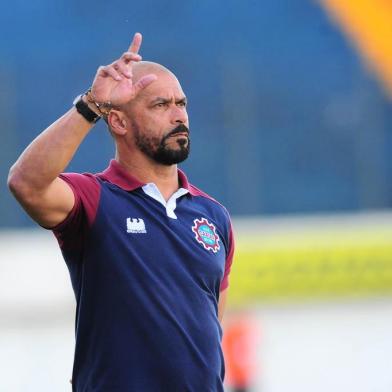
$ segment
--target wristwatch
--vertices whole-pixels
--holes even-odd
[[[94,124],[102,117],[96,113],[92,110],[90,108],[82,99],[85,94],[80,94],[82,95],[79,95],[74,99],[73,104],[78,112],[79,113],[89,122],[93,124]]]

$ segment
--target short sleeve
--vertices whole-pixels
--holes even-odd
[[[234,256],[235,244],[234,240],[234,236],[231,222],[230,221],[229,240],[229,249],[226,258],[224,274],[220,287],[220,291],[224,290],[228,287],[229,283],[229,276]]]
[[[57,239],[62,250],[79,250],[83,245],[83,241],[87,232],[94,222],[98,207],[100,195],[100,184],[96,177],[91,174],[67,173],[58,176],[69,185],[74,193],[75,201],[74,206],[64,221],[52,229],[53,232]]]

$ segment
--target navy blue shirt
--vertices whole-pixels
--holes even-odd
[[[83,392],[174,391],[223,391],[224,363],[221,347],[222,331],[217,317],[219,293],[226,288],[234,249],[230,219],[224,207],[189,183],[185,175],[179,169],[180,190],[177,198],[165,206],[150,189],[131,176],[115,161],[111,161],[109,168],[98,175],[69,173],[61,176],[74,190],[76,204],[66,220],[54,229],[68,267],[77,303],[76,318],[76,343],[72,382],[74,391]]]

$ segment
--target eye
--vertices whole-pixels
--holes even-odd
[[[182,107],[186,107],[186,105],[187,105],[185,101],[180,101],[182,102],[179,102],[178,101],[177,106]]]

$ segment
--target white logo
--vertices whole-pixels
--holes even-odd
[[[126,220],[127,226],[127,232],[130,233],[147,233],[145,226],[144,220],[140,218],[127,218],[127,222]]]

